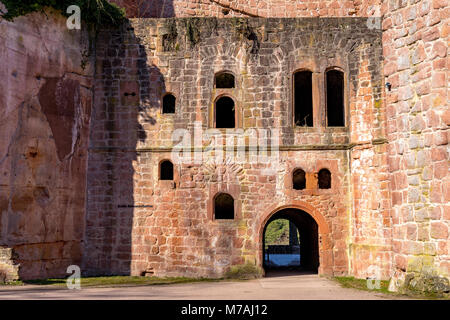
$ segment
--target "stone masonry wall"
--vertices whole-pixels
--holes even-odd
[[[378,239],[371,250],[385,260],[388,240],[383,241],[387,226],[381,225],[375,234],[364,234],[358,240],[350,233],[360,216],[369,231],[388,211],[375,215],[379,208],[377,200],[389,201],[386,181],[383,132],[380,128],[385,122],[382,96],[381,31],[368,27],[367,19],[228,19],[138,19],[122,29],[104,31],[98,39],[95,101],[89,153],[86,241],[83,269],[87,274],[103,273],[205,276],[220,276],[232,265],[250,262],[260,267],[262,263],[262,231],[268,218],[280,208],[289,207],[302,209],[312,215],[319,224],[321,265],[320,274],[347,274],[357,267],[348,254],[353,242],[359,245],[353,249],[365,258],[364,240]],[[158,181],[158,164],[165,159],[173,159],[173,148],[179,141],[171,139],[174,132],[195,134],[196,130],[206,130],[211,127],[214,102],[224,91],[214,89],[214,73],[227,70],[236,75],[236,88],[226,92],[235,98],[239,129],[226,133],[219,130],[211,134],[218,138],[241,136],[249,129],[278,129],[279,137],[274,145],[280,148],[279,157],[267,163],[253,163],[248,159],[236,164],[229,162],[211,163],[211,152],[204,149],[211,141],[205,138],[197,147],[204,151],[194,153],[210,161],[176,164],[174,181]],[[292,73],[301,69],[313,71],[314,113],[315,128],[292,127]],[[346,128],[325,128],[325,99],[324,80],[325,70],[338,67],[345,72]],[[236,202],[236,220],[220,221],[212,219],[212,199],[218,191],[231,193]],[[307,189],[292,190],[292,171],[299,166],[308,174]],[[318,190],[316,173],[324,167],[332,171],[332,189]],[[177,98],[175,114],[161,114],[161,98],[168,91]],[[172,43],[163,45],[168,38]]]
[[[144,11],[128,11],[132,17],[354,17],[350,19],[261,19],[217,21],[213,19],[139,19],[120,30],[104,32],[98,38],[96,57],[88,59],[82,54],[89,44],[86,32],[67,31],[64,18],[54,13],[26,15],[11,23],[0,20],[0,62],[0,102],[0,272],[12,279],[63,276],[68,265],[82,262],[85,273],[139,274],[220,276],[230,265],[246,261],[261,265],[262,254],[261,229],[272,213],[287,206],[307,211],[319,223],[321,274],[351,274],[362,279],[369,276],[393,277],[392,288],[409,287],[421,289],[431,277],[439,289],[448,284],[449,269],[448,82],[448,4],[446,0],[263,1],[189,0],[142,1]],[[242,162],[176,164],[174,182],[157,180],[159,161],[172,158],[172,133],[211,128],[214,99],[225,92],[233,95],[237,103],[239,131],[224,136],[242,136],[243,129],[279,129],[279,157],[268,164]],[[325,128],[324,70],[339,66],[346,74],[347,128]],[[304,67],[313,71],[314,128],[292,128],[291,73]],[[218,191],[227,191],[235,197],[238,216],[235,221],[213,221],[211,197]],[[227,92],[212,90],[214,72],[226,69],[236,74],[237,88]],[[168,91],[177,97],[176,115],[161,115],[161,97]],[[327,166],[333,176],[332,190],[317,190],[317,170]],[[290,175],[299,166],[307,172],[307,189],[292,190]],[[87,140],[92,99],[95,106],[89,146]],[[382,46],[379,22],[355,17],[382,16]],[[213,151],[206,151],[211,139],[205,139],[202,153],[210,161]],[[96,59],[95,97],[91,94],[94,59]],[[89,156],[88,181],[86,175],[87,152]],[[211,136],[221,138],[223,133],[212,132]],[[168,38],[170,50],[162,50]]]
[[[387,95],[389,154],[389,167],[392,196],[394,278],[398,283],[392,283],[394,287],[405,285],[419,289],[423,283],[422,279],[439,275],[449,277],[450,271],[450,251],[449,231],[450,211],[449,202],[450,198],[449,151],[448,147],[450,115],[448,107],[448,72],[449,10],[448,1],[442,0],[427,1],[385,1],[383,10],[384,14],[383,27],[383,47],[385,59],[384,71],[387,82],[391,83],[392,89]]]
[[[179,17],[217,17],[221,18],[236,17],[278,17],[282,18],[297,17],[333,17],[356,16],[366,16],[366,14],[360,14],[356,10],[355,4],[360,5],[362,1],[346,0],[274,0],[187,0],[154,0],[140,1],[114,0],[114,2],[127,9],[128,15],[133,18],[140,17],[152,17],[156,18]]]
[[[93,72],[90,61],[83,62],[82,51],[86,48],[88,41],[87,33],[75,30],[69,31],[66,27],[66,19],[57,13],[47,10],[46,15],[35,13],[15,19],[12,23],[0,19],[0,214],[0,271],[5,265],[23,279],[65,276],[68,265],[81,263],[81,244],[83,237],[84,223],[88,128],[92,102],[91,79]],[[80,67],[86,62],[85,68]]]

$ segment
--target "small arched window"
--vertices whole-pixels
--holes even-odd
[[[232,196],[226,193],[220,193],[214,197],[214,215],[215,219],[234,219],[234,200]]]
[[[235,78],[233,74],[226,72],[222,72],[215,75],[215,87],[218,88],[235,88]]]
[[[308,71],[299,71],[294,74],[294,118],[296,126],[311,127],[313,126],[313,107],[312,84],[312,72]]]
[[[330,189],[331,187],[331,174],[329,170],[327,169],[321,169],[318,174],[318,185],[319,189]]]
[[[165,160],[160,163],[160,180],[173,180],[174,175],[173,171],[173,166],[172,162],[168,160]]]
[[[326,76],[327,116],[327,126],[332,127],[341,127],[345,126],[344,96],[344,73],[340,71],[336,70],[330,70],[326,72]]]
[[[296,169],[293,173],[293,189],[298,190],[302,190],[306,188],[306,180],[305,171],[301,169]]]
[[[216,101],[215,108],[215,117],[216,128],[235,128],[235,104],[233,99],[229,97],[225,96],[220,98]]]
[[[174,95],[170,94],[166,94],[163,98],[163,112],[164,114],[171,113],[175,113],[175,111],[176,99]]]

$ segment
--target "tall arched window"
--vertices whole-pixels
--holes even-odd
[[[296,169],[293,173],[293,189],[298,190],[302,190],[306,188],[306,182],[305,171],[301,169]]]
[[[214,215],[215,219],[234,219],[234,200],[232,196],[226,193],[220,193],[215,196],[214,201]]]
[[[216,101],[215,108],[215,118],[216,128],[235,128],[235,105],[234,100],[229,97],[225,96],[220,98]]]
[[[215,75],[215,87],[218,88],[235,88],[235,78],[233,74],[226,72],[221,72]]]
[[[173,180],[174,174],[173,166],[172,162],[168,160],[165,160],[160,163],[160,180]]]
[[[331,187],[331,174],[329,170],[327,169],[321,169],[318,174],[318,185],[319,189],[330,189]]]
[[[345,120],[344,97],[344,73],[340,71],[336,70],[330,70],[326,72],[326,82],[327,122],[327,126],[334,127],[341,127],[345,126]]]
[[[175,113],[175,111],[176,99],[174,95],[170,94],[166,94],[163,98],[163,113]]]
[[[312,72],[308,71],[299,71],[294,74],[294,120],[296,126],[302,126],[313,127],[313,108],[312,85]]]

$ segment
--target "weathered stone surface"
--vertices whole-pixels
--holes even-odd
[[[367,19],[280,19],[218,20],[205,18],[196,20],[200,41],[191,45],[185,26],[194,23],[192,19],[177,19],[171,22],[156,19],[132,20],[132,29],[108,30],[101,34],[96,57],[102,67],[96,75],[96,108],[92,118],[91,151],[89,158],[87,224],[84,269],[91,273],[147,274],[149,269],[156,275],[220,276],[233,265],[248,262],[262,266],[262,232],[266,219],[279,207],[308,205],[310,215],[316,214],[323,242],[320,248],[320,273],[334,275],[353,273],[365,278],[370,259],[378,259],[382,277],[387,278],[389,273],[388,204],[389,199],[385,145],[372,146],[371,139],[383,139],[383,133],[377,127],[385,123],[381,79],[381,31],[367,27]],[[229,94],[235,98],[238,129],[229,136],[239,136],[245,130],[280,129],[280,155],[267,163],[251,163],[252,158],[237,164],[224,162],[215,165],[191,162],[175,166],[174,183],[158,180],[158,165],[163,159],[172,159],[173,133],[175,129],[187,129],[193,137],[195,125],[204,128],[212,127],[211,106],[220,94]],[[325,97],[321,82],[327,69],[339,65],[347,74],[348,128],[327,128],[325,124]],[[290,75],[301,67],[314,71],[314,91],[317,97],[314,115],[315,128],[294,128],[292,124]],[[236,217],[233,221],[213,220],[211,200],[220,191],[230,193],[237,204]],[[232,71],[236,79],[236,89],[214,90],[214,74],[223,70]],[[308,178],[305,190],[293,190],[291,176],[295,168],[303,168]],[[176,113],[171,115],[161,113],[161,98],[168,91],[176,97]],[[332,175],[331,189],[318,189],[317,172],[323,168],[329,169]],[[178,37],[170,52],[161,45],[163,35],[176,25]],[[237,24],[247,24],[258,36],[257,52],[254,43],[240,36]],[[141,109],[134,108],[136,102],[123,94],[139,91]],[[351,151],[334,149],[336,145],[350,146],[350,142],[359,143]],[[346,252],[346,238],[355,243],[351,257]],[[306,144],[310,150],[295,150]],[[152,204],[153,208],[132,207]],[[351,227],[357,229],[355,236],[350,234]],[[195,156],[210,157],[208,152]]]
[[[365,0],[315,0],[301,1],[281,0],[275,1],[267,0],[259,1],[237,0],[213,0],[209,1],[183,0],[156,0],[143,5],[139,8],[133,1],[121,0],[111,0],[119,5],[125,7],[128,15],[131,17],[155,17],[153,18],[173,17],[212,16],[221,18],[236,17],[272,17],[289,18],[287,17],[351,16],[357,14],[361,16],[367,16],[374,10],[369,10],[368,5],[369,1]],[[372,1],[370,2],[377,2],[380,0]]]
[[[11,260],[14,266],[20,266],[16,271],[22,279],[64,276],[68,265],[81,263],[81,250],[72,250],[70,254],[64,254],[63,247],[76,245],[79,249],[83,236],[87,151],[87,143],[92,96],[91,88],[92,64],[87,62],[85,70],[81,66],[83,46],[87,45],[88,39],[86,32],[68,31],[64,17],[49,11],[46,18],[43,14],[34,13],[17,19],[13,22],[0,21],[0,81],[1,85],[0,96],[0,245],[12,250],[15,255]]]
[[[247,263],[262,266],[262,228],[271,214],[284,207],[302,208],[314,218],[319,227],[320,274],[350,274],[360,278],[373,277],[392,278],[391,288],[445,292],[449,273],[449,214],[450,180],[448,173],[449,117],[447,79],[448,10],[444,1],[388,1],[372,0],[336,1],[184,1],[153,1],[149,12],[130,12],[139,16],[164,17],[261,17],[257,19],[141,19],[119,29],[101,32],[96,45],[96,57],[87,60],[81,53],[88,47],[87,33],[65,29],[65,20],[54,13],[43,24],[41,15],[33,14],[12,23],[0,21],[0,61],[0,83],[0,244],[10,256],[0,261],[0,270],[26,278],[64,275],[66,266],[82,262],[84,273],[154,275],[222,276],[231,266]],[[244,129],[280,129],[280,157],[268,163],[250,163],[254,156],[236,166],[227,161],[214,165],[195,162],[175,166],[174,181],[158,181],[160,161],[172,158],[173,133],[182,128],[193,134],[196,126],[206,129],[214,126],[213,102],[223,93],[234,97],[239,131],[222,137],[241,137]],[[304,69],[312,70],[314,127],[296,128],[292,126],[292,73]],[[326,128],[325,70],[337,66],[345,73],[346,128]],[[231,193],[235,200],[236,219],[229,221],[214,221],[211,198],[219,191]],[[225,69],[236,76],[236,89],[214,89],[214,74]],[[306,171],[306,189],[293,191],[291,173],[298,167]],[[176,96],[175,114],[161,114],[161,99],[166,92]],[[317,189],[317,172],[324,167],[332,173],[331,189]],[[89,150],[87,141],[92,104],[93,108]],[[202,141],[199,147],[211,147],[211,141]],[[95,102],[91,91],[95,71]],[[297,19],[265,19],[269,17],[293,17]],[[221,138],[221,131],[211,135]]]
[[[394,255],[401,254],[409,261],[408,268],[395,267],[393,271],[393,290],[412,287],[416,290],[437,291],[431,288],[437,278],[431,278],[425,273],[428,271],[448,278],[450,274],[448,255],[435,254],[440,241],[449,243],[448,218],[442,217],[441,212],[448,211],[448,203],[450,199],[443,189],[449,189],[448,150],[439,146],[448,146],[448,122],[445,115],[448,111],[448,90],[442,89],[448,81],[448,75],[442,69],[448,69],[447,47],[443,42],[448,42],[448,29],[449,11],[441,6],[440,1],[404,1],[401,7],[394,1],[386,1],[384,5],[384,25],[398,21],[384,30],[383,41],[385,56],[385,64],[390,66],[390,72],[385,74],[393,89],[386,96],[389,109],[403,109],[403,105],[410,105],[403,115],[393,114],[388,120],[388,126],[402,120],[404,126],[393,126],[394,130],[388,132],[389,152],[401,165],[396,167],[390,163],[390,170],[394,175],[405,174],[409,175],[407,184],[391,184],[393,208],[392,215],[394,225],[400,232],[394,234],[393,241],[402,240],[401,235],[406,233],[412,241],[409,245],[394,248]],[[409,204],[415,204],[409,208],[415,217],[413,222],[403,220],[400,214]],[[407,200],[398,201],[395,195],[407,193]],[[399,144],[406,145],[407,149],[400,152],[394,147]],[[418,229],[417,239],[412,233],[415,224]],[[405,279],[406,272],[413,280]],[[404,104],[397,99],[404,99]],[[434,220],[429,224],[430,219]]]

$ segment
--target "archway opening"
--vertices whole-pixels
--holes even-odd
[[[319,265],[319,247],[318,224],[309,214],[300,209],[288,208],[276,212],[267,222],[263,231],[263,267],[266,272],[279,271],[295,271],[317,273]]]

